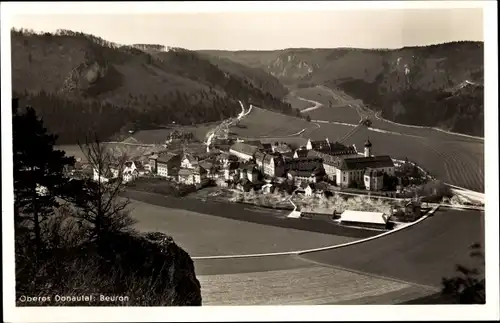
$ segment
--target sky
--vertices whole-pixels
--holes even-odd
[[[237,50],[267,50],[289,48],[323,48],[346,47],[373,48],[399,48],[405,46],[424,45],[461,40],[483,41],[483,11],[479,8],[429,9],[332,10],[285,12],[248,12],[148,14],[139,13],[133,14],[57,14],[15,15],[11,17],[11,25],[17,28],[21,27],[35,30],[52,32],[60,28],[92,34],[119,44],[146,43],[185,48],[193,50],[206,49]]]

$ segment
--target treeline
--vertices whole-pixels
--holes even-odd
[[[164,51],[166,50],[166,46],[157,44],[133,44],[132,46],[142,50],[151,50],[160,51]]]
[[[106,101],[71,99],[63,96],[42,91],[38,93],[13,93],[13,97],[20,97],[22,106],[29,105],[34,107],[36,111],[44,120],[49,131],[58,135],[58,144],[76,144],[88,130],[92,129],[101,138],[106,139],[120,132],[145,129],[173,123],[180,124],[189,124],[216,121],[236,115],[241,109],[238,103],[226,97],[216,96],[208,100],[200,100],[196,103],[190,102],[190,97],[179,92],[171,96],[158,97],[149,99],[138,97],[129,97],[129,105],[117,106]],[[201,97],[208,94],[200,94]],[[141,102],[147,102],[143,106]]]

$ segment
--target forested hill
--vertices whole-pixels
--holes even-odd
[[[282,100],[287,91],[273,75],[232,62],[221,62],[219,67],[217,63],[198,53],[178,48],[170,48],[159,45],[137,44],[130,46],[122,46],[91,35],[65,30],[54,33],[36,33],[24,30],[11,30],[13,95],[21,98],[21,104],[32,104],[50,131],[59,135],[59,143],[74,143],[87,131],[93,127],[104,139],[120,131],[170,124],[174,122],[181,124],[200,123],[219,120],[235,115],[241,110],[238,100],[287,114],[295,113],[289,104]]]
[[[276,77],[282,82],[291,87],[311,87],[319,85],[340,89],[357,99],[362,99],[369,108],[380,112],[384,118],[398,122],[419,125],[436,126],[448,130],[469,134],[483,136],[484,132],[484,97],[483,93],[484,55],[484,42],[461,41],[420,47],[406,47],[399,49],[362,49],[350,48],[316,49],[306,48],[271,51],[202,51],[203,54],[231,60],[236,63],[263,70]],[[455,91],[463,87],[465,91]]]

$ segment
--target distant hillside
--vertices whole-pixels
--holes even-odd
[[[237,63],[264,70],[291,87],[308,87],[318,85],[323,85],[333,88],[339,88],[355,98],[362,99],[369,108],[380,112],[384,118],[397,122],[420,125],[437,126],[449,130],[475,135],[484,136],[484,101],[482,85],[484,79],[483,42],[453,42],[438,45],[415,47],[407,47],[395,50],[377,50],[342,48],[334,49],[288,49],[277,51],[239,51],[235,52],[221,51],[202,51],[206,54],[232,60]],[[442,96],[466,83],[476,90],[456,91],[445,100]]]
[[[177,48],[170,48],[159,45],[137,44],[128,47],[112,43],[95,36],[60,29],[56,34],[37,34],[23,30],[12,30],[12,81],[14,95],[20,96],[23,102],[31,104],[43,118],[50,131],[60,134],[60,143],[72,143],[81,138],[81,134],[92,127],[103,137],[108,137],[119,131],[134,128],[142,128],[168,124],[174,122],[181,124],[199,123],[220,120],[236,114],[240,111],[238,100],[287,114],[294,113],[290,105],[282,101],[286,91],[276,78],[262,71],[254,70],[233,62],[223,63],[218,67],[199,53]]]

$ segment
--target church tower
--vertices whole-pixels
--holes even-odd
[[[364,147],[364,157],[370,157],[372,154],[372,144],[369,139],[365,142]]]

